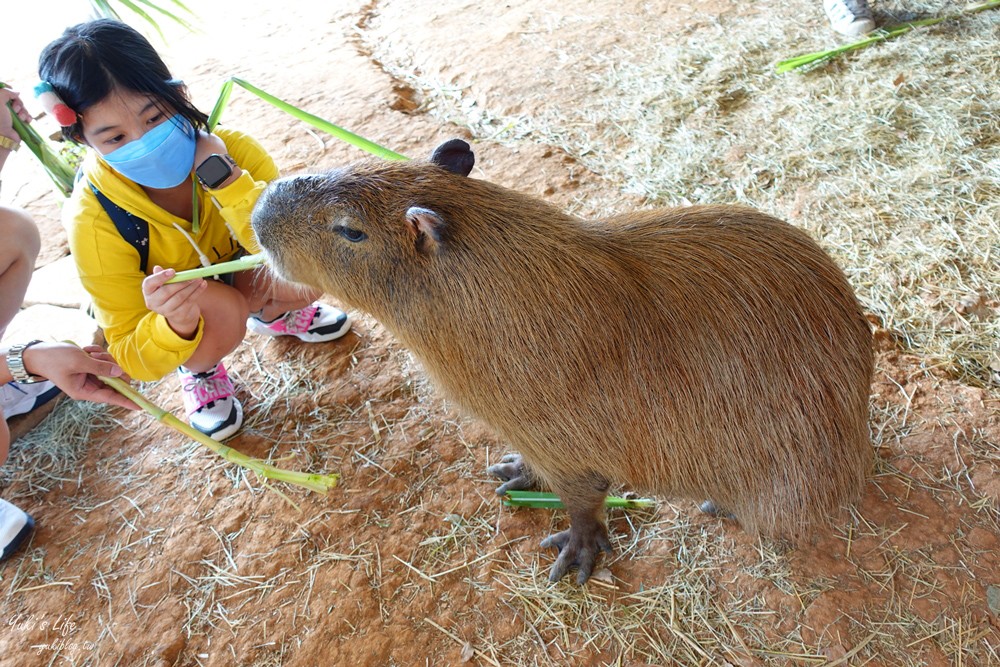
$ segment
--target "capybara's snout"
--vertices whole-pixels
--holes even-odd
[[[271,182],[260,196],[252,213],[251,224],[261,246],[266,252],[273,253],[278,251],[282,243],[281,233],[291,231],[296,225],[295,221],[301,217],[301,209],[314,199],[321,188],[322,176],[318,175],[284,177]]]

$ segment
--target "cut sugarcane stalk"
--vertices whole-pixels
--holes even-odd
[[[518,491],[507,491],[503,499],[503,505],[510,507],[524,507],[550,509],[560,509],[565,507],[557,494],[544,492]],[[655,504],[654,499],[642,498],[635,499],[610,496],[606,496],[605,501],[605,507],[613,508],[635,509],[649,507]]]
[[[246,270],[264,264],[266,260],[263,253],[246,255],[238,259],[196,269],[187,270],[178,272],[174,277],[166,281],[166,284],[181,282],[190,280]]]
[[[338,483],[339,475],[335,474],[327,475],[285,470],[248,456],[221,443],[195,429],[172,414],[154,404],[121,379],[101,376],[100,380],[128,398],[158,420],[208,448],[226,460],[252,471],[263,478],[297,485],[324,495]]]

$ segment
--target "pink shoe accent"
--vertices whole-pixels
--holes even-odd
[[[235,394],[234,386],[229,378],[224,365],[220,362],[214,369],[201,373],[194,373],[183,367],[179,368],[184,406],[187,415],[190,416],[211,402],[231,397]]]
[[[264,325],[278,335],[293,335],[307,333],[315,317],[318,308],[315,304],[296,310],[290,311],[273,322]]]

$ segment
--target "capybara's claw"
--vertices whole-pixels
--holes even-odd
[[[509,480],[496,488],[496,493],[501,496],[512,490],[532,490],[535,486],[534,480],[526,476],[522,475]]]
[[[529,490],[537,487],[537,482],[535,476],[519,454],[506,454],[499,463],[489,467],[487,471],[505,482],[496,489],[497,495],[503,495],[510,490]]]
[[[595,523],[591,530],[577,530],[575,526],[565,531],[551,535],[543,540],[540,545],[542,548],[555,547],[559,549],[559,556],[550,571],[549,578],[550,582],[558,582],[573,566],[578,567],[577,583],[583,585],[592,574],[600,551],[611,554],[612,550],[604,524]]]
[[[701,503],[699,508],[702,512],[718,518],[724,518],[734,520],[736,520],[736,516],[729,511],[719,507],[715,502],[709,499]]]

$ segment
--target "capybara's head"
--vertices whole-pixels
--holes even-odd
[[[316,286],[348,305],[373,311],[394,291],[403,290],[410,293],[419,288],[421,269],[430,270],[434,255],[443,251],[448,234],[449,202],[462,199],[461,190],[474,164],[474,156],[468,143],[455,139],[440,145],[428,160],[399,161],[369,160],[329,172],[283,178],[272,182],[260,196],[252,216],[253,229],[272,267],[286,280]],[[397,287],[397,281],[405,281],[410,284]]]
[[[276,180],[263,191],[253,212],[252,225],[271,266],[285,279],[318,288],[347,306],[370,313],[397,334],[420,325],[422,317],[482,318],[484,309],[493,310],[492,297],[505,299],[505,310],[515,312],[512,300],[552,282],[566,270],[564,241],[573,228],[565,224],[571,218],[549,203],[480,179],[468,177],[476,160],[467,142],[456,139],[443,143],[425,160],[365,160],[331,171]]]

